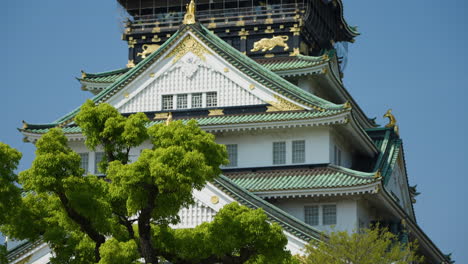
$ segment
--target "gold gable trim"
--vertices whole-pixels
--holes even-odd
[[[198,42],[195,38],[190,35],[189,35],[183,39],[180,44],[173,49],[167,56],[166,58],[169,58],[174,57],[172,63],[176,63],[179,60],[185,55],[189,52],[193,53],[202,60],[206,62],[206,58],[205,55],[207,54],[211,54],[205,47]]]
[[[267,112],[282,111],[296,111],[303,110],[305,109],[295,104],[288,101],[277,95],[273,96],[275,97],[276,101],[268,101],[268,102],[271,106],[268,107]]]

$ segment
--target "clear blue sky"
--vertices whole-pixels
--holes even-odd
[[[410,185],[417,184],[421,193],[415,206],[418,222],[435,243],[445,252],[453,252],[456,263],[468,263],[468,189],[468,175],[466,167],[468,159],[468,112],[466,103],[468,96],[468,52],[466,46],[468,42],[468,2],[461,0],[444,1],[428,0],[358,1],[344,0],[346,17],[350,25],[357,25],[362,34],[350,48],[350,57],[344,80],[347,88],[370,117],[378,117],[378,123],[385,124],[382,115],[391,107],[398,120],[403,139]],[[0,12],[3,31],[0,47],[3,52],[0,68],[1,85],[0,122],[0,140],[18,149],[24,153],[21,169],[27,168],[32,161],[34,149],[31,143],[22,143],[22,135],[15,129],[21,126],[21,119],[31,123],[46,123],[52,121],[83,103],[89,94],[80,90],[80,84],[73,78],[80,76],[81,68],[91,73],[124,67],[127,61],[126,43],[120,40],[122,18],[115,0],[100,1],[92,0],[71,1],[55,0],[44,1],[30,0],[4,1]]]

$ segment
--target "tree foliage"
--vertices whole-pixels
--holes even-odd
[[[359,232],[350,234],[345,231],[336,231],[329,233],[328,240],[312,241],[306,248],[306,257],[299,257],[301,264],[396,264],[419,263],[424,259],[416,254],[417,247],[417,243],[405,243],[399,242],[398,237],[387,229],[377,226],[370,229],[363,229]]]
[[[44,239],[55,253],[52,263],[97,263],[101,264],[120,263],[133,263],[142,258],[147,263],[160,263],[163,259],[176,263],[284,263],[292,258],[285,248],[287,241],[278,225],[268,223],[263,210],[252,210],[236,204],[229,205],[219,211],[212,223],[206,223],[192,229],[173,230],[170,226],[179,222],[178,213],[180,209],[194,203],[192,193],[194,189],[201,190],[207,182],[213,180],[221,173],[219,166],[228,162],[225,147],[215,143],[214,136],[201,130],[195,121],[160,124],[147,128],[148,119],[142,112],[125,117],[109,104],[96,105],[88,100],[82,107],[75,119],[86,139],[85,144],[91,150],[104,151],[105,157],[99,165],[100,171],[107,176],[84,175],[85,171],[80,168],[80,156],[68,146],[68,140],[60,128],[52,128],[36,142],[36,157],[30,168],[20,173],[18,178],[13,172],[22,154],[0,142],[1,179],[0,208],[9,212],[0,216],[0,231],[18,239]],[[139,148],[143,144],[153,147],[142,150],[137,160],[131,160],[130,153],[132,149]]]

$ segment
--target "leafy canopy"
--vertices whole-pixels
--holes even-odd
[[[363,229],[359,232],[350,234],[345,231],[336,231],[329,234],[329,240],[313,241],[305,247],[307,256],[299,257],[301,264],[396,264],[419,263],[424,259],[416,254],[417,246],[415,243],[403,243],[398,241],[398,237],[385,228],[377,227],[370,229]]]
[[[205,223],[195,228],[174,230],[169,225],[179,223],[178,210],[194,203],[192,193],[194,189],[201,190],[208,181],[212,181],[221,173],[220,165],[228,163],[225,147],[216,143],[213,135],[205,132],[199,128],[195,121],[161,124],[146,128],[149,121],[145,114],[139,113],[125,117],[109,104],[96,105],[88,99],[75,118],[76,124],[81,127],[87,148],[96,151],[103,151],[105,156],[99,167],[105,178],[87,174],[80,166],[80,157],[68,144],[68,140],[60,128],[53,128],[36,142],[36,157],[29,169],[22,172],[17,176],[13,173],[21,156],[19,152],[0,142],[0,191],[0,209],[6,213],[0,215],[0,231],[14,238],[34,240],[41,237],[55,252],[52,263],[97,263],[101,264],[120,263],[136,263],[141,258],[146,263],[159,263],[164,259],[176,263],[285,263],[291,260],[290,253],[284,249],[287,241],[279,226],[268,222],[263,210],[252,210],[237,204],[229,205],[219,211],[211,223]],[[131,159],[130,153],[139,153],[138,158]]]

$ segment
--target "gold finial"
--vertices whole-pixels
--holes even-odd
[[[86,78],[87,76],[87,75],[82,69],[81,71],[81,75],[82,79]]]
[[[170,123],[170,121],[171,123],[173,119],[172,114],[172,112],[169,112],[167,119],[165,124],[166,124],[167,127]]]
[[[375,173],[374,178],[376,179],[378,179],[382,178],[380,170],[379,170]]]
[[[196,9],[196,5],[194,1],[195,0],[191,0],[189,4],[188,3],[186,7],[187,9],[186,13],[184,17],[183,24],[187,25],[191,24],[195,24],[195,17]]]
[[[395,126],[396,124],[396,120],[393,114],[392,113],[392,109],[391,109],[387,110],[387,111],[383,117],[385,117],[389,118],[389,123],[384,127],[390,128]]]
[[[22,129],[27,129],[28,128],[28,124],[23,120],[22,121],[22,125],[23,123]]]
[[[394,130],[398,135],[399,133],[399,129],[398,125],[395,124],[397,123],[396,119],[392,113],[392,109],[387,110],[387,111],[383,117],[385,117],[389,118],[389,123],[386,125],[384,126],[387,128],[394,128]]]
[[[126,64],[127,68],[131,68],[135,67],[135,65],[134,60],[129,60],[127,66]]]
[[[344,108],[347,109],[352,109],[352,106],[350,102],[348,101],[347,100],[344,104]]]

